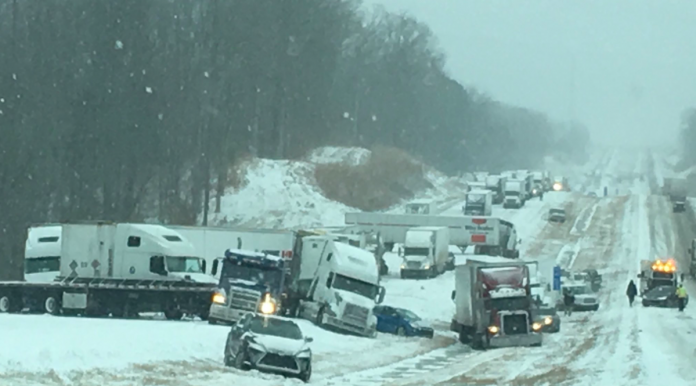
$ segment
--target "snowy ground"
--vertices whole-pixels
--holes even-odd
[[[222,366],[222,352],[228,328],[209,325],[203,322],[67,318],[36,315],[0,315],[0,385],[216,385],[230,383],[241,385],[299,385],[300,381],[254,372],[245,373]],[[564,322],[565,331],[556,336],[547,336],[543,349],[506,349],[475,353],[455,341],[453,334],[447,331],[454,308],[450,298],[454,283],[451,271],[433,280],[401,280],[394,275],[385,278],[383,283],[387,290],[385,303],[409,308],[433,323],[438,332],[434,340],[403,338],[381,334],[375,339],[343,336],[321,330],[308,322],[298,321],[306,335],[314,337],[314,373],[311,385],[423,385],[469,378],[473,380],[522,380],[537,375],[555,380],[544,373],[550,364],[569,359],[568,369],[579,364],[570,360],[576,356],[592,359],[586,342],[602,332],[602,337],[616,333],[615,316],[608,311],[623,304],[622,290],[603,293],[603,309],[594,315],[577,315]],[[622,232],[621,224],[641,225],[635,232],[645,232],[645,214],[624,208],[642,207],[641,196],[593,198],[576,193],[553,193],[545,196],[544,201],[532,200],[521,210],[496,209],[495,214],[515,223],[522,240],[522,256],[529,259],[555,259],[566,245],[580,245],[572,264],[576,266],[605,264],[608,275],[617,275],[616,287],[623,287],[631,269],[618,267],[636,257],[626,229]],[[332,162],[344,150],[332,149],[309,157],[310,162],[274,163],[258,169],[259,174],[287,188],[277,201],[264,201],[265,214],[284,209],[294,215],[284,217],[283,226],[305,225],[308,219],[329,225],[332,218],[341,218],[346,208],[321,198],[307,199],[317,192],[298,177],[307,174],[312,162]],[[249,224],[267,227],[274,224],[252,222],[251,212],[259,206],[252,198],[269,197],[273,184],[252,181],[240,192],[234,193],[222,204]],[[444,178],[433,174],[431,178],[443,178],[439,192],[431,192],[443,206],[454,204],[443,213],[461,214],[460,192],[448,192]],[[547,224],[545,215],[550,207],[563,205],[569,212],[569,221],[561,226]],[[391,253],[386,258],[392,272],[398,272],[399,258]],[[363,156],[358,150],[340,156],[359,163]],[[614,161],[619,169],[631,161]],[[592,185],[594,180],[588,179],[583,187]],[[622,221],[623,216],[633,216],[630,221]],[[295,167],[299,172],[288,173]]]

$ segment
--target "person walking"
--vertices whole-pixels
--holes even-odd
[[[679,284],[676,290],[676,294],[678,298],[678,303],[679,311],[682,312],[684,311],[687,294],[686,290],[683,286],[682,284]]]
[[[637,289],[635,284],[633,280],[630,280],[626,292],[629,302],[629,306],[632,307],[632,305],[637,294]]]
[[[566,290],[564,293],[564,307],[565,305],[564,315],[569,316],[571,317],[574,306],[575,301],[575,297],[570,290]]]

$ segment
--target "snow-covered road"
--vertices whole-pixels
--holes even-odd
[[[510,348],[476,352],[458,343],[448,329],[454,308],[450,298],[454,280],[451,271],[432,280],[402,280],[392,274],[383,280],[388,293],[384,304],[407,307],[429,320],[437,329],[434,340],[406,338],[380,334],[376,340],[328,333],[305,321],[299,321],[305,334],[314,337],[314,374],[310,384],[332,386],[500,385],[533,386],[550,385],[572,386],[587,385],[696,385],[696,371],[692,362],[696,340],[695,307],[690,306],[683,315],[672,309],[630,308],[624,294],[627,281],[636,277],[640,260],[673,254],[682,263],[688,239],[696,237],[696,218],[692,209],[675,216],[664,197],[650,195],[655,186],[655,162],[638,153],[615,152],[602,157],[603,166],[577,186],[583,191],[601,192],[606,185],[610,197],[591,197],[578,193],[552,193],[531,201],[521,210],[495,209],[494,214],[514,223],[523,242],[521,248],[524,259],[550,259],[572,269],[597,268],[604,276],[604,286],[600,291],[601,308],[596,312],[579,313],[563,318],[561,333],[545,336],[542,348]],[[301,381],[255,372],[242,372],[222,366],[222,351],[228,328],[196,322],[94,319],[23,315],[0,315],[0,385],[160,385],[203,386],[225,384],[271,386],[300,385]],[[565,207],[569,220],[563,225],[549,224],[544,216],[554,206]],[[398,270],[399,257],[386,256],[392,272]],[[442,214],[461,215],[461,203],[457,203]],[[696,295],[696,284],[687,282],[688,291]]]

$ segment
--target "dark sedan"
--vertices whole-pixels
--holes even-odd
[[[642,297],[642,302],[643,306],[647,307],[651,306],[675,308],[678,307],[678,299],[676,295],[676,287],[672,286],[658,286],[645,293]],[[685,305],[688,304],[688,295],[685,301]]]
[[[561,323],[560,317],[557,313],[557,308],[546,305],[544,305],[539,308],[532,311],[533,321],[542,325],[541,331],[547,333],[555,333],[560,331]]]

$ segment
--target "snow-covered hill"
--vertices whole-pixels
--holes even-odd
[[[241,164],[240,188],[228,188],[222,198],[220,213],[212,213],[211,223],[221,225],[234,225],[254,227],[287,228],[344,225],[344,213],[359,210],[328,199],[317,185],[314,172],[317,165],[337,163],[359,165],[367,161],[371,154],[370,150],[359,148],[331,147],[322,147],[312,151],[302,160],[285,160],[251,159]],[[449,177],[430,167],[424,165],[426,180],[434,187],[417,193],[415,198],[426,198],[434,200],[441,206],[446,206],[463,198],[466,190],[466,183],[459,178]],[[401,209],[402,201],[387,211],[397,211]]]

